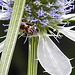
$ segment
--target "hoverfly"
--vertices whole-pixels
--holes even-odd
[[[32,35],[37,33],[38,31],[39,33],[39,29],[35,26],[37,25],[33,23],[32,22],[28,23],[21,22],[20,29],[24,31],[26,33]]]
[[[36,27],[36,24],[32,23],[32,22],[29,22],[29,23],[24,23],[24,22],[21,22],[21,24],[20,24],[20,30],[22,30],[24,33],[19,38],[22,36],[24,36],[25,35],[26,38],[25,40],[24,43],[27,41],[27,38],[28,38],[28,33],[29,35],[36,35],[39,32],[39,29]],[[27,34],[25,35],[25,34]],[[27,36],[26,36],[27,35]]]

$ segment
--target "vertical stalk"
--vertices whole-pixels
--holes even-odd
[[[12,14],[11,17],[10,23],[8,31],[7,36],[5,40],[5,43],[3,51],[1,58],[0,65],[0,75],[8,75],[8,73],[10,65],[12,58],[14,50],[15,47],[18,34],[20,25],[23,12],[25,4],[25,1],[27,0],[15,0],[15,1]]]
[[[29,46],[28,59],[28,75],[37,75],[37,67],[38,61],[36,60],[37,58],[37,42],[38,44],[37,39],[39,38],[35,37],[31,37],[30,39],[29,37]]]

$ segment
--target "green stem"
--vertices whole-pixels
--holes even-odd
[[[29,37],[29,47],[28,60],[28,75],[37,75],[37,67],[38,61],[36,60],[37,58],[37,39],[39,38],[35,37],[31,37],[30,39]]]
[[[0,66],[0,75],[8,75],[8,73],[11,62],[14,50],[15,47],[18,34],[20,25],[23,12],[25,4],[25,0],[15,0],[15,1],[12,14],[11,17],[10,23],[8,31],[7,36],[5,40],[5,43],[3,52],[1,57]]]

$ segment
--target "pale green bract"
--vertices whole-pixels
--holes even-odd
[[[58,26],[58,31],[65,35],[65,36],[75,42],[75,31],[73,30],[69,30],[71,29],[75,27],[75,26],[66,27],[60,26]]]
[[[75,17],[75,14],[68,14],[66,15],[62,15],[61,18],[66,19],[72,18]],[[75,20],[75,19],[74,18],[74,20]]]
[[[60,50],[53,42],[49,37],[48,35],[47,37],[45,32],[44,35],[40,35],[39,34],[39,39],[37,52],[37,56],[40,63],[45,70],[47,72],[52,75],[70,75],[71,71],[72,71],[72,67],[70,61]],[[44,36],[44,39],[43,37]]]
[[[5,17],[9,17],[7,15],[7,11],[6,13],[0,13],[0,19],[4,19]]]

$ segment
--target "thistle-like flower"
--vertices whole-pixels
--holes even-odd
[[[10,19],[12,10],[12,4],[13,4],[12,0],[0,0],[0,7],[3,9],[0,9],[0,20],[6,20]]]
[[[30,22],[31,22],[35,23],[37,28],[39,29],[39,33],[36,35],[39,36],[39,39],[37,51],[37,57],[39,58],[37,58],[42,66],[46,71],[47,72],[52,75],[70,75],[71,71],[72,71],[72,67],[70,63],[70,61],[60,50],[49,37],[49,36],[53,36],[58,42],[57,37],[60,37],[60,33],[64,34],[67,37],[73,41],[75,41],[75,32],[74,30],[70,30],[75,27],[74,25],[69,27],[65,26],[69,23],[69,21],[65,22],[62,21],[65,19],[71,18],[75,17],[75,14],[69,15],[71,16],[67,15],[70,11],[71,13],[71,10],[74,10],[74,7],[73,0],[67,1],[69,0],[56,0],[53,2],[54,1],[49,1],[37,0],[28,2],[30,1],[28,0],[26,3],[24,10],[24,12],[23,16],[25,19],[25,23]],[[12,7],[9,7],[11,3],[11,1],[7,3],[5,2],[2,1],[4,0],[1,0],[0,5],[2,8],[2,10],[0,10],[3,15],[1,18],[0,16],[0,19],[9,19],[11,15],[10,13],[12,12]],[[59,26],[59,24],[63,24],[63,26]],[[47,34],[47,30],[49,33],[51,34]],[[54,33],[56,30],[57,34]],[[7,18],[4,18],[4,16],[5,14],[5,17]],[[35,36],[34,34],[32,37]],[[3,44],[2,42],[1,46]],[[6,10],[3,9],[5,8]],[[7,14],[6,16],[5,13]]]

